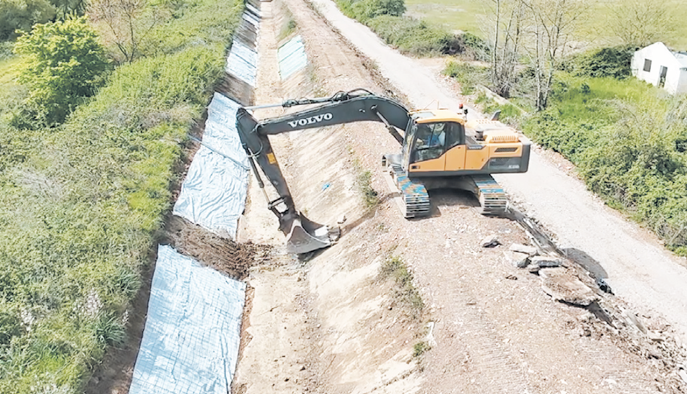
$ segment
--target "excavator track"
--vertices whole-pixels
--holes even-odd
[[[405,218],[412,218],[429,216],[431,207],[428,193],[424,185],[412,181],[404,172],[400,166],[396,165],[391,165],[391,174],[396,185],[401,194],[404,205],[403,213]]]
[[[506,213],[507,207],[507,198],[505,192],[499,184],[494,179],[491,175],[473,175],[472,177],[477,189],[477,193],[481,208],[481,214],[486,215],[502,216]]]

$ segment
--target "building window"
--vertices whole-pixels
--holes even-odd
[[[649,59],[645,59],[644,64],[643,71],[648,72],[652,71],[651,70],[652,61]]]

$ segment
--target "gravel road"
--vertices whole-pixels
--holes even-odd
[[[616,294],[644,314],[662,315],[671,324],[683,341],[687,343],[687,271],[684,260],[668,252],[653,235],[606,206],[587,190],[582,182],[566,173],[540,154],[533,152],[529,172],[525,174],[496,176],[497,180],[515,200],[522,201],[528,212],[556,235],[560,247],[583,256],[593,272],[606,278]],[[383,75],[418,108],[440,106],[456,110],[461,100],[434,71],[419,61],[405,56],[387,46],[367,27],[344,16],[331,0],[311,0],[319,12],[355,46],[365,55],[374,61]],[[472,108],[472,116],[478,116],[477,112]]]

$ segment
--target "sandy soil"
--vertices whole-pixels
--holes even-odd
[[[341,242],[303,262],[290,261],[281,267],[253,269],[249,282],[255,286],[254,306],[262,286],[261,312],[251,311],[248,339],[236,376],[239,392],[291,392],[306,389],[311,392],[534,393],[619,393],[684,392],[678,374],[679,347],[660,331],[670,331],[664,319],[646,314],[637,318],[627,304],[594,288],[603,312],[558,303],[542,290],[542,277],[514,267],[503,255],[512,242],[528,243],[528,236],[515,221],[480,216],[472,195],[444,192],[431,193],[435,212],[429,219],[408,221],[400,216],[379,164],[381,154],[398,150],[398,145],[380,124],[360,124],[290,134],[287,138],[275,139],[274,145],[298,207],[312,219],[330,224],[341,214],[346,215]],[[362,87],[378,92],[389,92],[390,86],[369,68],[370,60],[360,57],[302,0],[285,0],[304,38],[314,77],[302,79],[316,82],[316,90],[328,93]],[[421,322],[412,319],[397,306],[393,291],[376,276],[380,262],[391,253],[401,257],[411,269],[426,306]],[[391,65],[378,62],[379,71],[393,82],[406,81],[402,90],[415,103],[440,97],[442,106],[457,106],[457,101],[436,82],[441,79],[417,64],[402,59]],[[380,194],[381,204],[370,213],[360,209],[352,182],[354,160],[373,173],[372,185]],[[264,236],[263,231],[276,231],[274,218],[270,229],[262,206],[249,208],[244,222],[247,239]],[[290,92],[279,90],[274,69],[271,77],[262,80],[256,96],[257,104],[270,103]],[[558,272],[570,279],[590,283],[587,273],[568,261]],[[276,48],[276,42],[261,44],[261,69],[275,67],[267,54]],[[415,359],[410,355],[414,342],[426,341],[433,348]],[[481,248],[480,239],[494,233],[503,246]],[[652,340],[626,320],[634,320],[657,335]],[[380,45],[376,36],[363,36],[367,44]],[[378,56],[389,48],[374,46],[373,55]],[[595,316],[611,316],[612,327]],[[262,197],[251,187],[252,202]],[[266,237],[279,242],[280,234]],[[325,182],[332,186],[323,191]]]
[[[685,260],[676,257],[664,249],[654,236],[607,207],[590,193],[580,181],[571,177],[535,151],[531,158],[530,170],[527,174],[501,175],[496,178],[516,200],[523,201],[529,212],[557,235],[559,244],[564,248],[572,248],[584,251],[598,261],[607,275],[607,280],[617,294],[645,313],[662,314],[678,332],[684,342],[687,338],[687,272],[684,265]],[[455,109],[462,99],[439,80],[434,70],[387,47],[366,27],[343,16],[330,0],[313,0],[320,11],[357,48],[376,63],[383,74],[418,107],[426,107],[438,101],[440,105]]]

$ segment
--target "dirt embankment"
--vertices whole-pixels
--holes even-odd
[[[346,216],[340,243],[303,261],[283,255],[277,264],[252,270],[249,282],[255,289],[236,380],[237,393],[306,391],[327,393],[374,392],[494,392],[521,393],[682,392],[674,345],[664,337],[651,339],[642,333],[632,334],[632,323],[617,323],[615,328],[596,318],[595,311],[558,303],[542,291],[540,277],[514,267],[504,257],[505,246],[487,249],[478,246],[484,236],[495,233],[503,245],[530,242],[524,230],[511,220],[479,216],[472,195],[442,191],[431,194],[434,210],[429,219],[408,221],[400,216],[379,164],[380,155],[400,149],[381,124],[356,124],[312,131],[296,132],[273,139],[273,144],[298,206],[312,220],[333,225],[342,214]],[[265,24],[261,33],[261,59],[256,104],[274,103],[286,98],[319,96],[360,87],[382,94],[391,90],[371,76],[370,61],[360,57],[302,0],[285,0],[306,44],[312,71],[280,84],[275,56],[281,16],[278,2],[264,3]],[[386,256],[399,255],[411,269],[426,306],[422,321],[411,318],[393,282],[379,280],[378,271]],[[278,249],[284,240],[254,183],[250,187],[250,202],[240,232],[242,240],[272,242]],[[381,204],[369,212],[363,209],[356,181],[358,168],[372,170],[371,186],[380,193]],[[666,328],[660,319],[643,317],[644,323],[657,332]],[[422,342],[433,348],[413,358],[415,344]],[[562,270],[571,277],[585,276],[569,263]],[[277,110],[257,113],[258,118],[280,114]],[[609,300],[611,295],[598,294],[600,300]],[[611,304],[621,314],[622,304]],[[412,71],[405,76],[410,81],[415,80]]]

